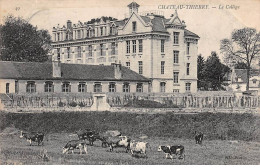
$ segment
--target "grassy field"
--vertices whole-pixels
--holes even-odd
[[[175,164],[179,165],[186,164],[194,164],[198,165],[205,164],[259,164],[260,146],[260,142],[251,142],[239,141],[231,144],[230,141],[214,140],[205,140],[202,145],[195,144],[194,140],[183,139],[161,138],[151,138],[147,139],[151,146],[151,150],[148,148],[148,159],[133,157],[122,148],[116,148],[113,152],[109,152],[109,148],[102,148],[100,142],[95,142],[93,146],[88,146],[88,154],[83,154],[81,155],[77,153],[71,154],[62,154],[62,148],[66,143],[67,141],[77,138],[65,133],[57,133],[49,134],[47,142],[45,139],[44,146],[29,146],[25,139],[19,139],[19,133],[15,134],[9,135],[2,135],[0,141],[1,150],[0,153],[0,164],[92,164],[107,165],[114,164],[112,165],[123,164],[127,165],[140,164]],[[185,160],[173,159],[165,159],[165,154],[156,151],[159,144],[181,144],[185,146],[185,153],[186,155]],[[46,162],[41,157],[44,149],[46,149],[50,160]]]
[[[114,164],[177,164],[179,165],[184,164],[189,165],[194,164],[198,165],[205,164],[260,164],[260,139],[259,116],[255,116],[250,114],[235,114],[213,113],[191,114],[175,114],[171,113],[163,114],[143,114],[121,113],[99,112],[89,112],[53,113],[44,113],[30,114],[22,113],[18,114],[10,113],[0,113],[0,164],[102,164]],[[137,158],[133,157],[123,149],[119,148],[113,152],[109,152],[109,148],[102,148],[99,141],[95,142],[93,146],[88,146],[88,154],[81,155],[77,154],[62,154],[62,149],[69,140],[77,139],[75,132],[80,129],[87,129],[87,128],[98,131],[114,130],[118,130],[133,139],[137,139],[142,135],[147,135],[149,138],[144,140],[150,143],[151,149],[148,149],[148,158]],[[184,145],[186,157],[185,160],[173,159],[165,159],[165,154],[156,151],[159,145]],[[19,130],[34,131],[42,131],[47,133],[43,146],[29,146],[25,139],[19,139]],[[202,145],[195,144],[194,135],[194,130],[201,131],[206,135]],[[46,148],[49,161],[43,161],[42,154]]]

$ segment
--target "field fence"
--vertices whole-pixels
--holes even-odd
[[[150,101],[150,103],[156,102],[167,106],[165,107],[184,108],[221,108],[225,109],[234,108],[258,108],[260,104],[260,96],[256,96],[244,95],[240,96],[230,95],[213,95],[209,96],[205,95],[179,94],[175,95],[167,94],[130,94],[125,94],[107,93],[107,103],[112,107],[133,107],[138,101],[143,100]],[[75,94],[71,95],[24,95],[10,94],[8,100],[2,100],[2,104],[7,108],[31,108],[55,108],[78,107],[87,108],[92,106],[93,102],[93,95],[89,94],[83,95],[84,94],[79,95]]]

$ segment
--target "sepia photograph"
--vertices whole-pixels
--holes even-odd
[[[60,165],[184,165],[260,165],[260,11],[260,0],[166,0],[162,1],[148,0],[0,0],[0,165],[43,165],[47,166]]]

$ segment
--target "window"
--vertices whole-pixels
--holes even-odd
[[[100,44],[100,55],[103,56],[104,55],[103,50],[104,52],[104,47],[103,49],[104,45],[102,44]]]
[[[133,53],[136,53],[136,40],[134,40],[132,41],[133,47]]]
[[[178,83],[178,80],[179,72],[174,72],[173,75],[173,81],[174,83]]]
[[[44,89],[45,92],[54,92],[54,87],[53,82],[45,82]]]
[[[78,86],[78,92],[85,92],[86,90],[86,86],[85,82],[80,82]]]
[[[128,83],[124,83],[123,86],[123,92],[130,92],[130,84]]]
[[[258,79],[254,79],[252,80],[254,85],[255,83],[256,85],[257,80]]]
[[[129,70],[130,68],[130,62],[126,62],[126,66]]]
[[[57,48],[57,60],[60,61],[60,48]]]
[[[191,83],[187,83],[185,84],[186,88],[186,91],[190,91],[191,89]]]
[[[173,89],[174,94],[175,93],[179,93],[179,89]]]
[[[67,47],[67,58],[70,58],[70,47]]]
[[[130,41],[126,41],[126,53],[130,53]]]
[[[62,85],[62,92],[70,92],[71,90],[70,83],[68,82],[64,82]]]
[[[143,44],[142,40],[138,40],[139,44],[139,53],[142,53],[143,49]]]
[[[113,42],[111,43],[111,47],[112,51],[111,49],[111,55],[115,55],[115,46],[116,48],[115,42]]]
[[[103,36],[103,27],[100,27],[100,35]]]
[[[35,82],[31,81],[29,82],[27,82],[26,89],[27,94],[28,93],[32,93],[36,92],[36,87]]]
[[[142,61],[138,61],[139,69],[139,74],[143,74],[143,62]]]
[[[165,61],[161,61],[161,74],[164,74],[165,65]]]
[[[57,41],[60,41],[60,33],[57,33]]]
[[[187,54],[187,56],[190,52],[190,42],[187,42],[187,52],[186,50]]]
[[[66,32],[66,40],[69,40],[69,32]]]
[[[165,88],[166,84],[165,82],[160,82],[160,92],[165,92]]]
[[[173,44],[179,44],[179,32],[173,32]]]
[[[79,29],[77,32],[77,39],[80,39],[81,37],[81,31]]]
[[[9,93],[9,89],[10,83],[6,83],[6,93]]]
[[[116,86],[114,82],[110,83],[109,84],[109,92],[116,92]]]
[[[190,63],[187,63],[187,75],[191,74],[190,73]]]
[[[141,83],[137,83],[136,90],[136,92],[143,92],[143,84]]]
[[[89,45],[89,56],[92,57],[92,45]]]
[[[18,85],[18,81],[15,81],[15,93],[18,93],[19,89]]]
[[[102,87],[101,83],[95,83],[94,86],[94,92],[102,92]]]
[[[136,32],[136,22],[134,22],[136,21],[132,22],[132,31],[135,32]]]
[[[82,57],[81,56],[81,47],[79,47],[81,46],[77,47],[78,53],[78,58]]]
[[[165,40],[161,40],[161,53],[164,53],[164,48]]]
[[[172,59],[174,59],[173,62],[174,63],[176,64],[179,63],[179,51],[173,51],[174,58]]]

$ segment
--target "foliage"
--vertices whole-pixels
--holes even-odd
[[[77,102],[73,101],[69,103],[69,106],[74,107],[78,106],[77,105]]]
[[[247,67],[246,63],[242,62],[240,62],[240,61],[235,64],[235,69],[247,69]]]
[[[4,25],[0,25],[0,47],[1,49],[0,60],[6,61],[10,61],[33,62],[43,62],[48,60],[48,54],[51,49],[51,38],[47,30],[37,30],[37,27],[33,26],[25,20],[19,17],[6,16]]]
[[[163,104],[155,101],[147,100],[134,100],[132,101],[131,101],[125,105],[125,107],[129,107],[142,108],[178,108],[178,106],[174,104],[173,103],[171,100],[166,101],[165,99],[165,102]]]
[[[204,79],[204,71],[205,61],[201,54],[200,54],[197,59],[197,71],[198,83],[197,87],[200,89],[205,87],[205,83],[203,79]]]
[[[198,56],[198,74],[199,86],[198,86],[200,89],[203,88],[203,90],[215,90],[213,91],[221,90],[225,90],[224,86],[226,85],[225,82],[226,79],[225,78],[226,74],[231,70],[228,67],[221,63],[219,58],[216,52],[212,52],[211,54],[212,55],[208,57],[206,61],[200,56],[199,58]]]
[[[190,139],[194,139],[194,131],[199,131],[203,132],[208,140],[216,139],[237,140],[249,140],[260,141],[260,130],[259,126],[260,122],[260,117],[252,114],[220,113],[210,113],[188,114],[175,114],[171,112],[164,114],[141,114],[125,112],[88,112],[84,113],[80,112],[49,112],[45,113],[0,113],[0,132],[6,128],[12,126],[18,129],[26,131],[42,131],[46,133],[62,133],[60,132],[74,133],[79,130],[90,129],[99,132],[104,132],[108,130],[117,130],[129,136],[145,134],[149,137],[166,137]]]
[[[257,29],[251,28],[242,28],[244,29],[233,30],[231,39],[225,39],[221,40],[220,51],[224,54],[224,58],[226,63],[234,63],[240,61],[245,63],[247,67],[246,66],[247,72],[247,85],[246,89],[249,90],[249,81],[250,71],[252,60],[258,57],[259,57],[260,49],[260,33],[255,30]]]

